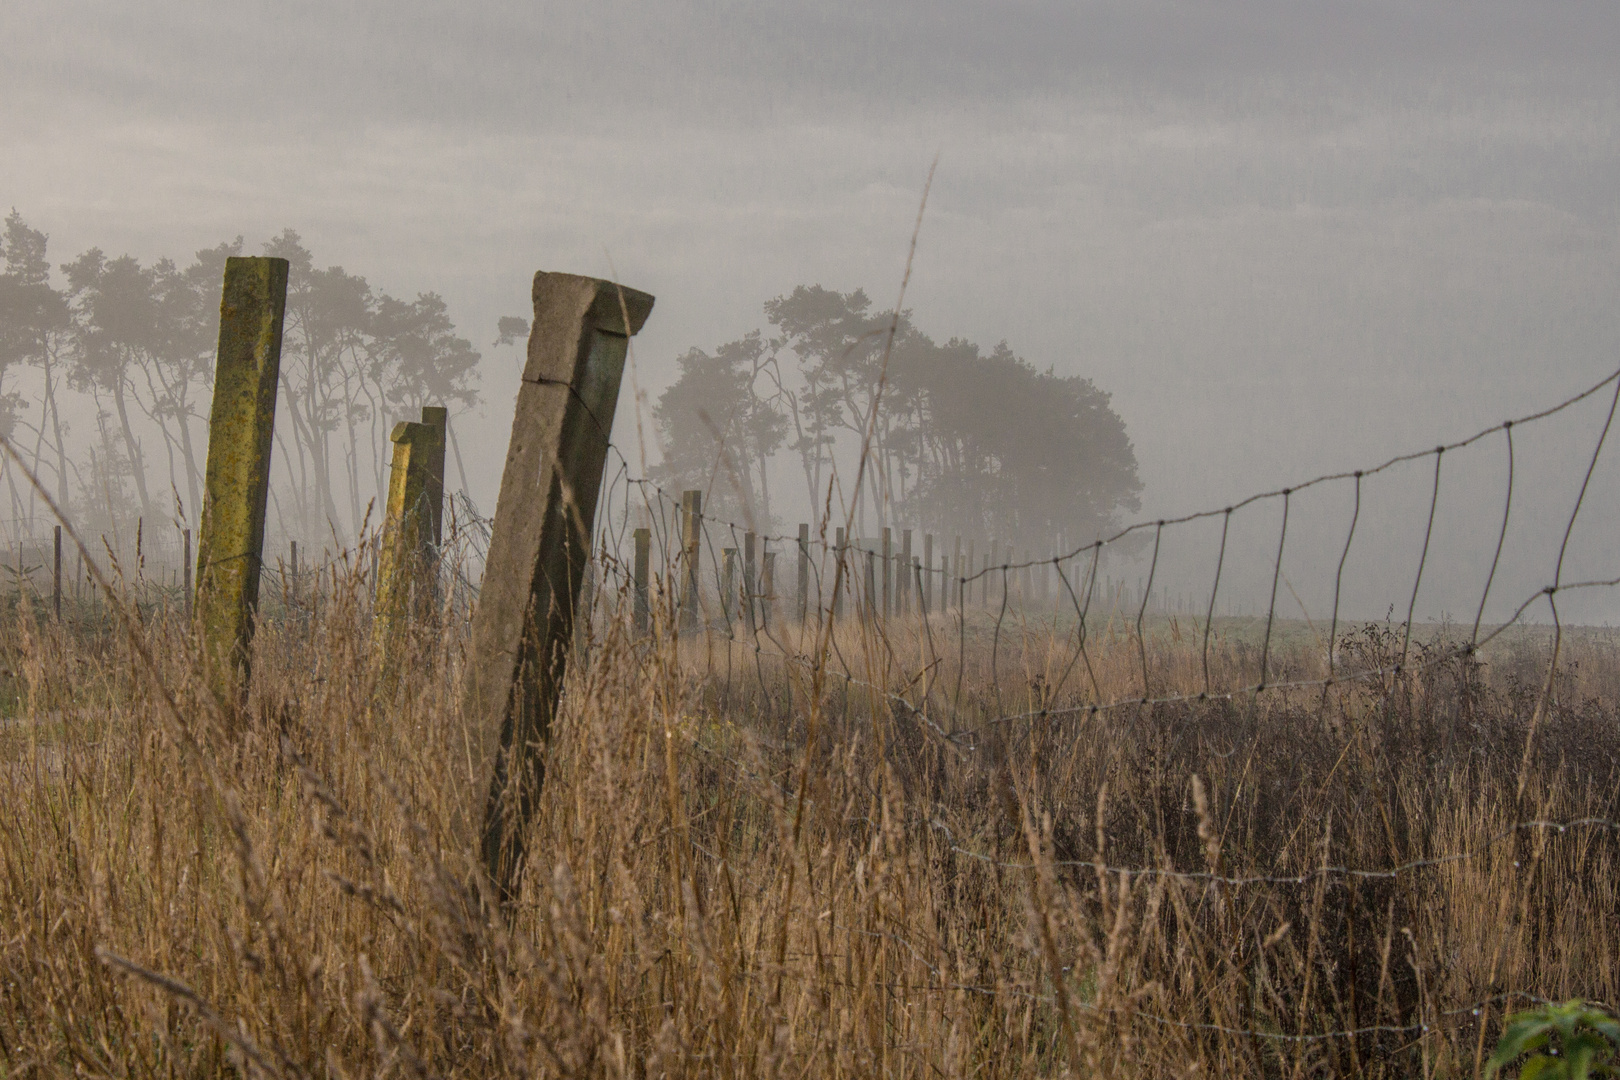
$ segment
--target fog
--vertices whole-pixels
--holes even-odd
[[[0,40],[0,201],[49,234],[57,264],[88,248],[175,259],[242,234],[250,252],[290,225],[324,265],[339,264],[396,294],[442,293],[459,330],[484,352],[478,409],[455,419],[474,502],[492,511],[518,375],[515,350],[491,347],[498,317],[527,314],[529,280],[537,268],[612,277],[658,297],[640,336],[615,435],[633,461],[659,459],[645,414],[689,346],[713,347],[763,325],[762,303],[801,284],[867,290],[879,307],[896,302],[926,175],[938,160],[904,304],[932,337],[1007,343],[1039,368],[1086,376],[1112,395],[1139,459],[1144,520],[1221,507],[1251,494],[1447,443],[1578,394],[1620,365],[1620,12],[1613,4],[1272,3],[508,4],[102,4],[12,0]],[[1430,538],[1417,614],[1472,621],[1503,517],[1507,452],[1499,435],[1444,458],[1432,531],[1433,458],[1369,479],[1345,576],[1348,612],[1403,617],[1426,535]],[[1522,435],[1509,535],[1490,613],[1500,619],[1550,576],[1612,397],[1601,394]],[[1282,575],[1273,574],[1282,506],[1274,499],[1234,518],[1223,594],[1238,608],[1264,607],[1277,577],[1289,616],[1329,610],[1354,494],[1343,481],[1293,497]],[[1563,578],[1620,577],[1620,447],[1610,446],[1594,472]],[[1208,595],[1219,538],[1219,517],[1165,539],[1161,589]],[[1588,621],[1620,620],[1620,599],[1599,589],[1564,614]],[[1111,571],[1135,581],[1142,552]]]

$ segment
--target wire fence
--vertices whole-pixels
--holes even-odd
[[[1620,369],[1576,395],[1452,442],[1258,493],[1213,509],[1126,525],[1111,535],[1035,558],[999,558],[956,544],[938,551],[919,525],[860,538],[833,519],[782,534],[703,513],[700,502],[636,474],[617,445],[600,493],[584,601],[584,650],[613,623],[647,647],[695,642],[722,694],[778,695],[782,680],[858,692],[953,759],[985,762],[1004,752],[1002,736],[1120,712],[1282,700],[1312,702],[1325,713],[1331,695],[1355,692],[1387,697],[1437,672],[1473,663],[1516,633],[1533,634],[1545,659],[1529,725],[1532,735],[1558,699],[1561,651],[1573,630],[1560,606],[1574,597],[1620,589],[1620,556],[1595,573],[1570,573],[1572,544],[1595,489],[1613,470],[1605,453],[1620,396]],[[1102,878],[1162,880],[1229,893],[1402,882],[1464,863],[1541,861],[1555,837],[1615,846],[1620,822],[1609,816],[1521,817],[1463,846],[1376,866],[1323,862],[1266,872],[1234,872],[1095,857],[1010,858],[975,844],[922,814],[951,856],[1010,873],[1085,872]],[[1363,500],[1369,481],[1402,466],[1421,467],[1428,479],[1417,560],[1376,640],[1353,638],[1359,621],[1346,615],[1346,568],[1370,530]],[[1420,611],[1450,464],[1464,452],[1500,445],[1501,468],[1492,528],[1474,533],[1483,571],[1464,620],[1425,627]],[[1547,572],[1503,601],[1501,568],[1523,497],[1520,453],[1526,433],[1561,427],[1585,403],[1599,411],[1590,442],[1581,451],[1570,496],[1541,550]],[[1304,495],[1323,489],[1342,490],[1352,511],[1331,552],[1326,625],[1301,631],[1286,614],[1291,518]],[[1458,1006],[1428,1007],[1415,1022],[1287,1031],[1180,1019],[1142,1009],[1104,1009],[1112,1016],[1245,1039],[1297,1043],[1422,1034],[1441,1024],[1475,1020],[1509,1004],[1543,1001],[1533,993],[1502,990]],[[464,623],[475,602],[493,523],[464,494],[450,505],[437,582],[451,624]],[[374,582],[381,531],[373,530],[349,548],[268,558],[269,592],[290,609],[319,603],[322,582],[342,574]],[[1234,521],[1263,507],[1275,508],[1277,528],[1262,551],[1267,573],[1264,607],[1240,621],[1222,609],[1238,549]],[[687,748],[785,805],[803,795],[762,767],[699,733],[687,736]],[[1198,561],[1210,568],[1205,591],[1156,592],[1173,537],[1208,525]],[[48,541],[19,544],[14,579],[39,593]],[[1008,987],[954,982],[925,960],[938,982],[904,987],[908,992],[1010,993]],[[1140,585],[1111,575],[1104,558],[1137,542]],[[1042,649],[1041,671],[1032,677],[1026,659]],[[928,950],[902,942],[920,960]],[[1487,618],[1494,601],[1506,615]],[[725,859],[693,843],[711,861]]]
[[[988,765],[1006,754],[1004,736],[1122,712],[1146,717],[1167,707],[1255,707],[1266,700],[1293,702],[1324,716],[1349,693],[1385,700],[1442,674],[1481,667],[1493,646],[1531,642],[1543,668],[1527,701],[1526,748],[1561,703],[1561,658],[1573,634],[1608,636],[1567,621],[1571,600],[1620,590],[1620,561],[1598,537],[1574,574],[1573,547],[1596,492],[1615,491],[1613,453],[1606,452],[1620,395],[1620,370],[1555,405],[1484,428],[1462,439],[1257,493],[1214,509],[1126,525],[1111,535],[1038,558],[994,559],[954,544],[916,551],[917,532],[857,538],[847,526],[771,533],[701,512],[699,502],[635,474],[616,446],[602,491],[588,608],[598,634],[613,620],[629,621],[648,643],[675,637],[693,641],[723,695],[751,689],[761,702],[780,690],[777,673],[793,670],[805,686],[820,678],[859,692],[952,757]],[[1097,857],[1009,858],[952,835],[948,824],[921,812],[949,855],[1013,874],[1083,873],[1121,881],[1159,879],[1231,895],[1397,884],[1472,864],[1529,874],[1559,840],[1620,855],[1620,823],[1611,816],[1522,816],[1459,846],[1373,866],[1332,862],[1236,872]],[[1415,507],[1421,540],[1413,571],[1376,629],[1348,615],[1347,565],[1376,537],[1364,499],[1371,481],[1404,466],[1425,471],[1425,498]],[[1480,571],[1465,617],[1442,623],[1423,619],[1425,580],[1435,574],[1437,529],[1456,507],[1444,500],[1451,463],[1488,449],[1501,456],[1490,527],[1470,529]],[[1177,1019],[1145,1009],[1105,1010],[1113,1017],[1261,1042],[1311,1044],[1371,1036],[1420,1037],[1443,1025],[1485,1021],[1511,1004],[1545,1003],[1536,993],[1504,990],[1461,1005],[1431,1003],[1412,1022],[1290,1029]],[[1352,510],[1329,556],[1325,625],[1299,626],[1282,608],[1296,588],[1285,572],[1296,509],[1307,492],[1340,490]],[[1570,460],[1566,502],[1555,518],[1539,511],[1539,546],[1513,533],[1527,503],[1522,447],[1528,439],[1590,437]],[[1243,620],[1222,611],[1236,550],[1235,520],[1262,507],[1273,508],[1276,530],[1264,548],[1264,605]],[[1209,575],[1202,595],[1156,593],[1171,536],[1203,526]],[[696,736],[690,746],[786,805],[796,794],[760,767]],[[1104,557],[1139,538],[1140,584],[1110,578]],[[1545,569],[1507,592],[1505,557],[1515,542]],[[1006,994],[1009,989],[942,980],[914,991]],[[1027,654],[1045,649],[1043,670],[1032,678]],[[1477,523],[1486,502],[1473,496],[1466,507]],[[1585,405],[1588,432],[1571,419]]]
[[[1275,692],[1310,690],[1421,673],[1474,655],[1517,628],[1540,626],[1551,634],[1553,668],[1565,628],[1561,600],[1620,586],[1620,561],[1612,561],[1611,572],[1571,581],[1565,562],[1620,401],[1620,370],[1556,405],[1483,429],[1461,440],[1249,496],[1224,507],[1127,525],[1111,535],[1043,558],[974,563],[972,556],[919,554],[891,543],[890,528],[876,541],[801,526],[797,535],[757,533],[746,524],[705,515],[651,480],[633,475],[625,455],[612,446],[613,468],[604,483],[594,573],[606,587],[594,591],[594,612],[649,610],[652,595],[663,598],[665,624],[710,636],[718,634],[790,662],[813,655],[818,627],[841,622],[859,630],[890,666],[907,667],[920,647],[934,665],[954,647],[960,675],[969,646],[988,647],[992,681],[1000,679],[996,658],[1039,619],[1043,629],[1065,635],[1068,649],[1056,684],[1045,687],[1041,707],[966,717],[960,677],[944,693],[889,694],[893,703],[959,742],[992,727],[1144,706],[1237,699]],[[1363,536],[1363,493],[1366,482],[1401,465],[1432,462],[1421,549],[1410,583],[1390,606],[1400,643],[1377,663],[1356,663],[1344,650],[1344,570]],[[1561,422],[1571,410],[1591,399],[1604,408],[1602,424],[1580,462],[1581,480],[1548,552],[1551,572],[1513,601],[1505,619],[1486,620],[1515,512],[1516,433]],[[1440,648],[1421,640],[1419,604],[1441,504],[1445,460],[1488,440],[1500,440],[1505,452],[1499,516],[1491,535],[1478,537],[1491,556],[1462,632],[1451,626]],[[1322,670],[1310,677],[1287,677],[1275,667],[1292,503],[1307,491],[1332,485],[1349,489],[1353,510],[1336,555],[1326,630],[1312,628],[1322,647]],[[1223,573],[1235,557],[1229,543],[1235,515],[1267,503],[1280,505],[1280,524],[1268,558],[1269,584],[1248,680],[1222,683],[1211,671],[1211,646],[1222,630]],[[1205,596],[1168,603],[1153,592],[1169,532],[1213,520],[1222,526],[1207,560],[1213,569]],[[1129,694],[1106,694],[1093,664],[1099,622],[1127,632],[1137,651],[1136,680]],[[1199,671],[1196,688],[1173,688],[1150,660],[1150,642],[1169,620],[1196,641]],[[1104,577],[1102,556],[1137,537],[1151,538],[1143,587],[1133,589]],[[633,535],[639,521],[651,574],[637,580]],[[783,555],[794,561],[795,587],[783,588]],[[1072,690],[1070,704],[1051,704]],[[836,674],[857,679],[848,666]]]

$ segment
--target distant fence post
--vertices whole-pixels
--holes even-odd
[[[526,827],[545,777],[542,755],[560,694],[582,581],[591,553],[596,508],[630,335],[638,331],[652,308],[652,296],[596,279],[543,272],[535,275],[532,291],[534,318],[490,540],[482,589],[473,620],[464,709],[474,748],[473,790],[463,812],[478,829],[483,866],[503,902],[512,900],[523,859]]]
[[[419,610],[427,607],[426,572],[431,540],[428,475],[436,433],[427,424],[401,420],[389,434],[394,447],[382,528],[382,543],[379,558],[376,606],[386,638],[385,648],[395,647],[393,639],[414,605]]]
[[[759,591],[758,564],[756,557],[757,536],[753,531],[745,532],[744,543],[743,576],[743,596],[746,614],[745,625],[750,634],[756,630],[756,602]]]
[[[881,583],[882,599],[882,616],[886,622],[893,616],[893,580],[892,567],[893,563],[892,530],[890,526],[884,526],[881,533],[882,563]]]
[[[695,629],[699,621],[699,559],[701,547],[701,520],[702,490],[685,490],[682,495],[681,534],[681,560],[680,573],[682,582],[680,606],[681,610],[680,626],[685,629]]]
[[[53,595],[53,604],[54,618],[59,621],[61,617],[62,581],[62,531],[60,523],[54,527]]]
[[[431,552],[436,563],[443,536],[444,476],[448,418],[448,408],[440,406],[422,406],[421,411],[421,424],[428,429],[429,435],[422,448],[425,471],[424,501],[426,513],[424,542],[431,545]]]
[[[768,631],[776,615],[775,566],[778,552],[763,550],[761,556],[761,625]]]
[[[842,580],[844,574],[847,544],[845,527],[836,528],[835,543],[835,562],[833,576],[832,616],[835,620],[842,616],[842,594],[848,586],[847,581]]]
[[[738,556],[738,548],[725,546],[722,550],[722,557],[720,609],[722,617],[729,632],[735,615],[739,613],[736,607],[736,575]]]
[[[808,618],[809,574],[810,552],[810,526],[806,523],[800,523],[798,529],[798,567],[797,588],[798,616],[801,623]]]
[[[270,462],[289,267],[285,259],[262,257],[229,257],[224,270],[216,370],[210,416],[204,492],[198,548],[196,610],[207,682],[225,707],[240,707],[246,691],[262,561]]]
[[[875,570],[876,552],[869,547],[864,550],[864,594],[862,608],[865,616],[868,620],[876,622],[879,612]]]
[[[634,603],[633,612],[634,628],[637,634],[648,633],[650,622],[649,584],[651,538],[651,527],[640,527],[633,530],[634,544]]]
[[[903,617],[909,613],[910,605],[912,569],[912,530],[908,528],[902,531],[902,537],[898,581],[898,593],[896,604],[898,614]]]
[[[192,537],[190,528],[183,531],[183,596],[185,616],[188,620],[192,617],[193,603]]]
[[[925,615],[934,608],[931,595],[932,585],[934,536],[930,533],[925,533],[923,539],[923,547],[920,565],[922,572],[918,579],[919,599],[921,609],[919,613]]]

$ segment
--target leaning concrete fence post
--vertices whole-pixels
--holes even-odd
[[[526,829],[544,778],[542,750],[557,706],[580,587],[590,553],[596,506],[630,336],[639,330],[653,306],[653,296],[593,278],[539,272],[533,282],[534,319],[472,632],[464,708],[474,754],[470,801],[459,811],[476,833],[483,866],[503,902],[513,898],[525,850]]]
[[[245,695],[260,576],[277,389],[288,276],[287,260],[264,257],[229,257],[224,272],[215,381],[210,416],[204,493],[198,548],[196,614],[206,680],[226,708],[240,705]]]

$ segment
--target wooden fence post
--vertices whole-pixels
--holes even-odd
[[[921,561],[922,575],[919,579],[919,600],[922,604],[924,609],[923,614],[934,609],[932,593],[934,565],[933,560],[933,535],[925,532],[923,540],[923,551]]]
[[[756,602],[759,591],[758,566],[756,556],[757,536],[753,531],[745,532],[744,542],[743,595],[744,609],[746,613],[744,624],[751,634],[757,628],[756,615]]]
[[[596,505],[630,336],[639,330],[653,305],[652,296],[596,279],[544,272],[535,275],[532,292],[534,317],[478,604],[473,620],[464,709],[474,751],[472,790],[464,824],[477,828],[483,866],[503,902],[513,899],[525,851],[526,828],[544,780],[543,748],[558,704],[581,584],[591,551]]]
[[[761,555],[761,605],[760,609],[761,625],[768,631],[776,614],[775,571],[777,552],[764,550]]]
[[[720,612],[729,633],[734,619],[740,612],[736,605],[737,590],[736,585],[736,574],[738,558],[738,549],[734,547],[724,547],[722,553]]]
[[[809,571],[810,555],[810,526],[806,523],[800,523],[798,529],[798,577],[797,582],[798,616],[801,623],[808,618]]]
[[[634,628],[637,634],[648,633],[650,622],[649,581],[651,534],[650,526],[634,529],[634,605],[633,610]]]
[[[877,553],[869,547],[864,550],[864,593],[862,609],[866,618],[875,623],[880,613],[875,568]]]
[[[887,622],[892,616],[893,582],[892,568],[893,564],[892,531],[891,527],[885,526],[882,530],[881,538],[882,556],[882,617]]]
[[[54,618],[59,621],[61,617],[62,577],[61,567],[62,561],[62,532],[61,527],[58,523],[54,528],[53,596],[53,604]]]
[[[849,584],[844,580],[847,551],[846,529],[842,527],[836,529],[835,544],[835,563],[832,580],[834,587],[832,599],[832,617],[836,620],[842,615],[842,594]]]
[[[897,604],[899,614],[903,617],[908,614],[910,607],[911,584],[913,559],[912,552],[912,529],[905,529],[902,533],[902,541],[899,583],[899,594]]]
[[[262,257],[229,257],[224,272],[215,381],[210,416],[205,482],[198,549],[196,613],[202,640],[205,678],[224,708],[239,709],[246,691],[261,569],[271,453],[289,266],[285,259]]]
[[[680,625],[684,629],[694,629],[698,626],[700,609],[699,572],[701,545],[702,490],[685,490],[682,495],[681,532],[681,562],[680,571],[682,583],[680,607],[681,611]]]

